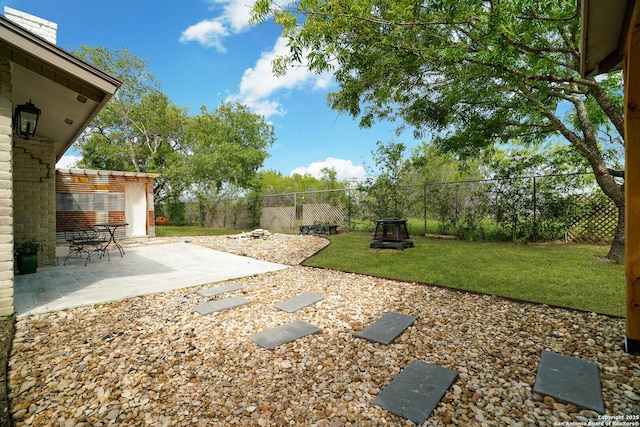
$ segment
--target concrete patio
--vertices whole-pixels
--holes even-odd
[[[288,266],[223,252],[188,243],[173,243],[160,245],[144,246],[126,249],[125,255],[121,257],[117,250],[110,251],[110,262],[106,257],[100,258],[94,255],[85,267],[85,259],[76,256],[71,258],[63,265],[68,249],[60,246],[56,252],[57,266],[40,267],[35,274],[15,276],[14,301],[16,316],[25,316],[87,305],[105,303],[133,297],[211,283],[284,269]]]

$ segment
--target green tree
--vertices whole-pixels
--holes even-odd
[[[189,119],[182,139],[182,148],[188,154],[185,158],[186,169],[185,176],[190,185],[189,192],[196,197],[201,213],[201,220],[208,216],[214,216],[223,209],[227,211],[238,201],[236,196],[252,194],[259,185],[258,170],[268,155],[266,150],[272,145],[275,138],[272,125],[266,122],[263,117],[252,113],[246,106],[235,103],[221,103],[215,110],[209,111],[203,106],[200,115]]]
[[[283,74],[291,63],[303,62],[316,73],[333,71],[340,90],[328,96],[330,107],[360,118],[361,126],[369,126],[381,119],[401,119],[400,128],[412,125],[417,136],[433,132],[435,144],[471,157],[494,143],[519,141],[524,144],[540,143],[551,135],[560,135],[587,160],[603,192],[614,201],[619,211],[618,227],[608,258],[621,259],[624,252],[624,193],[619,178],[624,172],[614,169],[605,153],[609,143],[616,152],[623,146],[623,117],[620,73],[603,81],[579,76],[580,4],[574,0],[521,1],[431,0],[420,2],[409,0],[384,1],[376,0],[300,0],[284,6],[274,0],[259,0],[254,7],[254,19],[261,22],[273,15],[289,40],[290,53],[274,63],[276,72]]]
[[[483,164],[481,159],[462,159],[456,154],[439,150],[434,144],[423,142],[412,150],[407,167],[407,181],[412,182],[441,183],[464,180],[481,179],[486,177],[482,169]]]
[[[348,182],[338,180],[336,170],[332,168],[323,168],[320,172],[320,177],[317,178],[308,173],[303,174],[295,173],[289,176],[286,176],[279,172],[273,170],[261,171],[259,175],[260,186],[262,194],[267,195],[282,195],[277,197],[275,196],[268,198],[273,203],[283,203],[287,204],[291,201],[292,193],[309,193],[307,194],[302,194],[296,199],[299,206],[306,203],[328,203],[332,205],[346,204],[346,192],[340,191],[348,187]]]
[[[181,145],[182,149],[188,154],[186,162],[189,171],[188,175],[197,192],[204,194],[216,194],[226,188],[251,188],[255,183],[257,172],[268,155],[266,151],[275,141],[273,126],[265,121],[264,117],[251,112],[245,105],[223,102],[212,112],[202,106],[200,115],[190,118],[186,126]]]
[[[273,170],[268,170],[259,172],[259,178],[263,194],[278,194],[311,191],[320,189],[321,185],[319,180],[309,174],[299,174],[297,173],[290,176],[283,175],[281,172]]]
[[[331,190],[344,187],[344,183],[340,183],[337,178],[337,171],[333,168],[325,167],[321,169],[321,176],[320,181],[326,183],[326,189]]]
[[[396,217],[401,218],[405,216],[409,200],[403,194],[401,187],[406,169],[404,154],[406,147],[403,143],[396,143],[392,142],[385,144],[378,140],[377,148],[372,154],[372,158],[375,164],[374,168],[369,166],[368,176],[360,186],[361,190],[366,191],[366,196],[362,202],[363,207],[368,214],[371,220]]]
[[[91,124],[89,128],[77,142],[82,154],[81,166],[100,169],[156,173],[162,174],[155,181],[154,193],[156,205],[170,197],[179,196],[188,184],[185,180],[184,150],[180,147],[181,136],[188,117],[186,109],[175,106],[166,95],[161,92],[159,82],[148,70],[148,62],[138,57],[126,49],[111,52],[104,47],[93,47],[83,46],[75,54],[120,79],[123,83],[115,95]]]
[[[482,160],[476,159],[461,159],[455,154],[448,152],[443,152],[434,145],[423,142],[413,150],[407,163],[406,182],[419,182],[424,184],[424,194],[427,210],[438,219],[441,233],[454,233],[463,237],[466,232],[476,231],[485,215],[484,205],[483,201],[486,197],[486,187],[480,180],[486,177],[487,172]]]
[[[255,178],[258,169],[268,155],[266,151],[274,142],[273,127],[260,116],[250,112],[248,108],[239,104],[221,103],[213,112],[202,106],[199,115],[189,115],[187,108],[177,107],[160,89],[159,83],[149,71],[147,62],[125,49],[112,52],[103,47],[95,48],[84,46],[76,54],[123,81],[122,86],[93,122],[77,143],[82,153],[82,166],[102,169],[156,173],[161,175],[155,181],[155,203],[159,204],[168,199],[175,199],[186,193],[216,203],[215,198],[230,192],[242,192],[256,185]]]
[[[551,240],[562,237],[567,228],[567,222],[577,212],[571,212],[578,208],[576,201],[578,195],[584,195],[597,193],[588,163],[569,146],[552,146],[535,149],[512,148],[508,150],[496,150],[489,162],[492,173],[491,194],[488,198],[492,205],[491,211],[498,224],[502,225],[512,240],[536,240],[540,238]]]
[[[313,191],[342,189],[348,187],[348,182],[337,180],[337,170],[330,168],[323,168],[321,171],[321,177],[317,178],[308,173],[302,174],[295,173],[289,176],[285,176],[280,172],[272,170],[262,171],[259,174],[259,180],[261,185],[261,189],[264,194],[276,194]]]

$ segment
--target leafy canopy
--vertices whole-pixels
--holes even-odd
[[[622,115],[618,79],[609,87],[579,76],[579,12],[575,1],[522,1],[434,0],[417,3],[409,0],[389,1],[371,0],[339,1],[302,0],[279,9],[274,1],[260,0],[254,6],[254,19],[262,21],[272,14],[289,39],[290,54],[276,61],[276,71],[283,74],[294,62],[307,60],[306,65],[314,72],[334,71],[340,90],[329,95],[330,106],[356,117],[361,116],[361,125],[368,126],[380,119],[403,119],[403,124],[415,127],[417,135],[437,131],[438,142],[465,153],[471,153],[496,141],[508,142],[516,138],[523,142],[538,142],[559,129],[548,117],[554,115],[561,101],[573,102],[576,96],[585,96],[593,87],[606,92],[617,116]],[[590,109],[589,113],[595,127],[607,121],[601,109]],[[619,131],[621,123],[615,120]]]
[[[148,63],[127,50],[110,51],[103,47],[95,48],[84,46],[76,54],[121,80],[123,84],[78,142],[82,155],[82,166],[101,169],[155,173],[161,174],[155,181],[155,204],[185,194],[214,196],[231,188],[235,190],[253,187],[257,171],[268,155],[266,151],[273,143],[275,138],[272,125],[266,123],[263,117],[250,112],[248,108],[239,104],[223,103],[212,111],[202,106],[199,115],[190,115],[186,107],[177,107],[160,89],[160,84],[148,70]]]
[[[624,197],[622,186],[615,178],[623,174],[610,152],[621,152],[624,144],[621,80],[619,73],[603,81],[579,76],[580,14],[576,0],[485,0],[430,0],[419,2],[411,0],[303,0],[285,3],[273,0],[258,0],[253,9],[253,19],[261,23],[272,16],[289,42],[290,53],[276,61],[273,67],[277,73],[285,73],[288,67],[302,63],[315,73],[332,70],[340,89],[328,95],[330,107],[360,119],[360,124],[366,128],[378,120],[399,120],[399,131],[411,126],[417,138],[430,134],[439,148],[455,152],[464,157],[474,156],[496,143],[542,144],[550,135],[558,135],[588,161],[599,185],[623,213]],[[614,244],[618,255],[623,245],[624,221],[621,217]]]

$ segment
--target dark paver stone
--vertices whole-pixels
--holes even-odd
[[[242,297],[236,296],[229,297],[214,301],[212,301],[195,306],[194,309],[202,315],[206,315],[244,305],[250,303],[250,300]]]
[[[274,306],[278,309],[291,313],[303,308],[310,306],[324,299],[324,296],[311,292],[306,292],[295,297],[285,301],[279,303]]]
[[[456,380],[458,375],[456,371],[416,360],[412,362],[373,399],[372,403],[385,409],[393,414],[422,425],[430,415],[447,390]]]
[[[250,335],[249,338],[262,347],[269,349],[295,340],[314,333],[320,333],[322,329],[305,321],[299,320],[277,327],[269,329]]]
[[[357,337],[386,345],[390,343],[406,329],[414,323],[417,318],[413,316],[395,312],[388,312],[379,319],[358,334]]]
[[[596,363],[543,350],[541,356],[534,387],[534,391],[542,395],[550,396],[561,403],[571,403],[582,409],[586,409],[601,413],[605,411],[599,374],[599,367]]]
[[[207,297],[215,296],[224,293],[243,289],[245,287],[239,284],[234,283],[230,284],[219,286],[213,288],[203,289],[197,292],[201,295]]]

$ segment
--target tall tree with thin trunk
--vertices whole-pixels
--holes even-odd
[[[559,135],[588,161],[602,190],[618,207],[620,217],[608,258],[621,259],[624,254],[624,210],[623,171],[610,161],[609,151],[622,151],[624,143],[621,79],[620,73],[602,81],[579,75],[580,7],[576,0],[490,0],[430,0],[419,2],[411,0],[302,0],[286,4],[273,0],[258,0],[254,7],[254,19],[260,23],[273,15],[289,42],[290,53],[274,62],[276,73],[285,73],[288,67],[302,64],[318,74],[333,70],[339,89],[328,96],[330,107],[359,118],[362,126],[370,126],[378,119],[400,119],[399,129],[412,127],[418,137],[431,133],[435,145],[470,157],[494,143],[540,144],[552,135]]]

